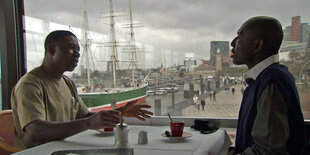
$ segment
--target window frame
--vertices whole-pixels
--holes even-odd
[[[13,88],[19,79],[26,71],[25,65],[25,61],[24,34],[23,24],[24,8],[24,0],[5,0],[0,2],[0,23],[4,23],[0,25],[0,33],[0,37],[1,59],[1,69],[2,75],[1,73],[2,93],[2,110],[11,109],[10,100],[10,95]]]

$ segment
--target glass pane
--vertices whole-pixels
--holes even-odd
[[[1,54],[0,55],[0,110],[2,110],[2,76],[1,63]],[[0,52],[1,53],[1,49]]]
[[[275,0],[271,1],[267,0],[246,2],[242,0],[232,1],[209,1],[199,0],[193,1],[181,0],[173,1],[131,0],[131,5],[126,0],[95,0],[91,1],[63,0],[29,0],[25,1],[27,54],[28,71],[41,64],[44,54],[44,38],[50,32],[57,29],[69,30],[76,34],[80,42],[81,50],[80,62],[73,72],[65,73],[75,81],[80,94],[88,106],[94,110],[109,109],[111,101],[121,105],[126,102],[137,99],[141,102],[152,105],[152,111],[157,115],[164,115],[169,114],[183,116],[199,116],[233,118],[237,118],[243,90],[247,87],[243,82],[243,75],[248,69],[244,66],[237,66],[232,63],[230,41],[236,36],[236,32],[244,21],[251,17],[259,15],[273,16],[279,20],[282,24],[285,35],[279,54],[280,62],[288,66],[295,78],[300,95],[302,109],[306,119],[310,119],[310,100],[309,96],[310,86],[309,49],[310,15],[308,7],[310,4],[310,0],[288,1]],[[205,99],[205,108],[199,104],[195,105],[193,100],[194,94],[198,95],[198,100]],[[215,99],[211,93],[216,91]]]

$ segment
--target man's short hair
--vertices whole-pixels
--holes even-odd
[[[261,16],[257,16],[257,17],[250,18],[246,23],[247,23],[247,27],[253,30],[254,31],[256,31],[257,38],[255,39],[262,39],[264,43],[263,48],[262,50],[265,52],[269,52],[264,54],[269,55],[277,54],[282,42],[283,38],[283,32],[281,24],[278,20],[272,17]]]
[[[66,36],[72,36],[76,37],[72,32],[65,30],[56,30],[51,32],[47,35],[47,36],[44,43],[45,53],[47,52],[48,48],[48,44],[49,44],[56,41],[57,40],[65,37]]]

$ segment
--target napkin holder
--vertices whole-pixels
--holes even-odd
[[[115,148],[129,148],[130,146],[128,141],[128,137],[129,129],[128,125],[124,123],[120,124],[117,124],[114,131],[115,133]]]

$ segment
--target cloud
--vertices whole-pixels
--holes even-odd
[[[262,0],[258,1],[246,0],[132,0],[133,17],[135,21],[144,23],[144,27],[135,30],[136,34],[136,40],[143,43],[155,46],[155,48],[165,48],[180,52],[195,52],[202,57],[209,57],[208,53],[210,49],[210,41],[215,40],[232,40],[241,24],[246,20],[251,17],[259,15],[272,16],[278,19],[282,23],[284,27],[290,24],[291,16],[301,16],[302,22],[310,22],[309,0]],[[25,11],[27,15],[37,18],[50,20],[54,22],[71,25],[77,27],[81,27],[83,23],[83,11],[82,0],[27,0],[25,3]],[[109,0],[87,0],[88,13],[90,26],[95,31],[106,33],[107,28],[103,23],[103,19],[100,19],[100,12],[109,9]],[[128,0],[113,0],[115,10],[122,9],[128,12]],[[125,16],[121,19],[117,18],[116,20],[125,23],[127,17]]]

